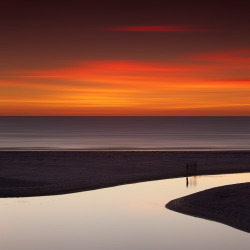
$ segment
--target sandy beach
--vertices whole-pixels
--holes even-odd
[[[244,231],[250,233],[250,204],[249,200],[250,194],[250,181],[249,183],[245,183],[233,185],[229,185],[211,189],[200,192],[187,196],[170,201],[166,206],[169,209],[178,212],[193,216],[215,221],[220,222]]]
[[[250,151],[0,151],[0,197],[18,197],[37,196],[61,194],[84,191],[138,182],[162,179],[181,177],[186,176],[186,163],[197,163],[196,175],[229,173],[250,172]]]

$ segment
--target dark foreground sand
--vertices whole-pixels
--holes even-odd
[[[200,192],[194,194],[170,201],[166,206],[169,209],[178,212],[182,213],[223,223],[228,225],[250,233],[250,181],[249,183],[245,183],[214,188]]]
[[[62,194],[96,189],[125,184],[153,180],[171,178],[186,176],[186,164],[196,162],[197,166],[197,175],[227,173],[246,172],[250,172],[250,151],[202,151],[188,151],[184,152],[170,151],[0,151],[0,197],[15,197],[36,196]]]

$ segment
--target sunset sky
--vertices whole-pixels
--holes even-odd
[[[0,1],[0,115],[151,115],[245,115],[250,116],[250,2],[244,1],[227,2],[217,1],[76,1],[13,1]]]

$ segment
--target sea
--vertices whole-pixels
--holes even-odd
[[[104,116],[79,116],[75,117],[63,116],[46,117],[48,116],[22,117],[1,116],[0,119],[0,150],[250,150],[250,117],[186,117],[152,116],[148,117],[142,116],[133,117],[123,116],[115,116],[110,117]]]

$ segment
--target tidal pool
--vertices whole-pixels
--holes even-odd
[[[219,186],[250,181],[250,173],[224,175],[206,176],[189,179],[189,187],[186,189],[186,178],[181,178],[146,182],[65,195],[27,198],[7,198],[0,199],[0,210],[1,228],[0,237],[2,250],[43,250],[47,249],[60,250],[68,249],[75,250],[125,250],[132,249],[137,250],[180,249],[219,249],[234,250],[249,249],[250,241],[249,234],[222,224],[177,213],[166,209],[164,205],[173,199],[206,189]]]

